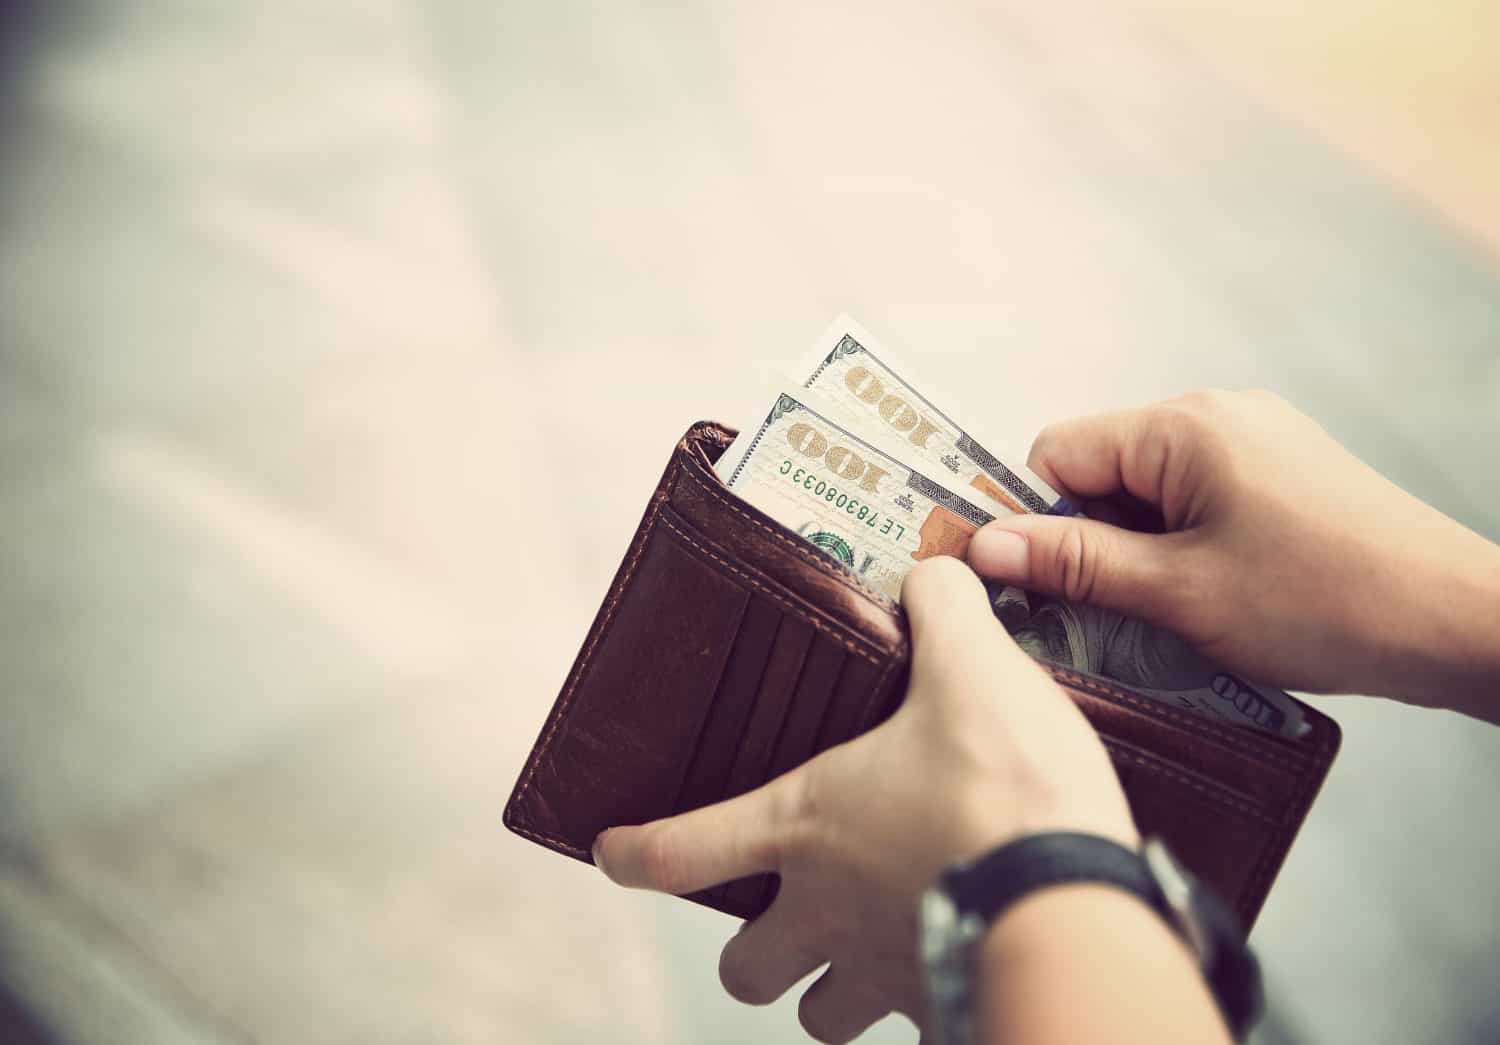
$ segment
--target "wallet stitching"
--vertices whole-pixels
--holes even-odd
[[[532,840],[545,845],[549,848],[592,862],[591,854],[585,850],[559,839],[539,833],[524,825],[516,822],[513,815],[510,829]]]
[[[1246,911],[1263,902],[1276,868],[1280,866],[1280,857],[1288,851],[1293,840],[1295,829],[1304,820],[1312,802],[1315,790],[1320,786],[1326,771],[1326,766],[1323,773],[1308,772],[1300,779],[1296,795],[1288,806],[1278,830],[1263,846],[1261,858],[1257,863],[1246,886]],[[1326,751],[1329,746],[1326,736],[1319,750]]]
[[[1244,813],[1254,820],[1274,829],[1266,834],[1250,872],[1236,899],[1237,912],[1248,923],[1252,912],[1263,903],[1270,875],[1289,845],[1286,839],[1288,818],[1276,819],[1249,805],[1228,797],[1189,777],[1157,764],[1133,752],[1123,750],[1115,744],[1108,743],[1111,756],[1133,764],[1147,772],[1159,775],[1200,792],[1212,802]],[[1294,809],[1304,808],[1307,787],[1305,781],[1290,805]]]
[[[1091,678],[1054,665],[1047,665],[1054,676],[1063,678],[1066,685],[1159,715],[1192,731],[1206,734],[1222,741],[1233,750],[1250,754],[1261,760],[1296,774],[1304,772],[1308,768],[1309,762],[1256,743],[1245,743],[1251,739],[1244,731],[1233,733],[1209,722],[1201,716],[1191,716],[1156,701],[1136,696],[1123,689],[1116,689]]]
[[[1283,825],[1266,839],[1262,846],[1260,856],[1252,870],[1241,897],[1241,914],[1248,919],[1250,910],[1260,907],[1269,889],[1270,879],[1280,865],[1281,858],[1289,850],[1291,841],[1287,836],[1287,827]]]
[[[769,536],[800,558],[853,592],[877,600],[893,601],[856,580],[833,563],[825,553],[812,551],[806,543],[774,528],[750,515],[744,508],[719,485],[711,484],[702,478],[691,468],[684,472],[703,492],[726,508]],[[882,602],[877,601],[877,605],[887,608]]]
[[[1262,843],[1260,855],[1252,869],[1240,898],[1240,914],[1248,920],[1251,911],[1257,909],[1263,903],[1269,887],[1270,880],[1290,847],[1291,840],[1288,836],[1288,825],[1284,823]],[[1299,793],[1293,809],[1306,809],[1302,802],[1307,791],[1304,787]]]
[[[796,614],[816,630],[822,632],[849,652],[861,657],[873,666],[879,667],[882,658],[862,647],[852,639],[840,634],[805,608],[798,606],[785,596],[754,576],[699,542],[684,529],[675,524],[670,516],[662,516],[660,522],[700,552],[742,578],[758,591],[781,604],[786,609]]]
[[[1244,744],[1249,737],[1244,731],[1232,732],[1209,722],[1201,716],[1191,716],[1161,703],[1136,696],[1125,690],[1114,688],[1087,676],[1058,667],[1053,674],[1066,676],[1070,685],[1096,695],[1105,696],[1141,709],[1148,709],[1168,719],[1221,740],[1236,750],[1248,752],[1276,766],[1296,772],[1304,768],[1304,761],[1254,743]]]
[[[856,725],[856,729],[868,729],[869,716],[878,698],[882,700],[886,685],[892,673],[900,663],[899,658],[891,658],[865,702]]]
[[[666,501],[666,495],[681,468],[681,458],[675,455],[652,502],[637,537],[637,543],[628,560],[617,584],[613,586],[602,616],[560,698],[543,737],[534,750],[512,806],[513,818],[524,816],[522,810],[524,799],[530,788],[537,770],[570,709],[578,684],[585,676],[594,651],[611,623],[649,542],[649,537],[660,515],[661,507]],[[563,846],[570,852],[579,852],[576,848],[559,839],[532,834],[532,838]]]
[[[1108,745],[1111,755],[1119,760],[1131,763],[1142,769],[1174,781],[1200,793],[1217,805],[1233,809],[1278,830],[1283,822],[1251,803],[1225,794],[1222,790],[1129,749],[1112,740]]]

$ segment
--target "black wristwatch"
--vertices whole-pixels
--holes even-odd
[[[1159,839],[1148,839],[1138,852],[1101,836],[1073,833],[1050,833],[1023,837],[977,859],[947,868],[923,895],[920,908],[921,952],[928,994],[941,1045],[971,1045],[973,1038],[974,961],[977,944],[997,917],[1012,904],[1041,887],[1065,883],[1093,882],[1115,886],[1135,895],[1160,914],[1191,948],[1235,1040],[1243,1040],[1263,1007],[1260,971],[1236,916],[1221,899],[1182,868]]]

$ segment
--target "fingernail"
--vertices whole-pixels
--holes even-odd
[[[1029,576],[1029,542],[1024,535],[991,524],[980,529],[971,540],[968,555],[971,566],[982,576],[995,577],[1017,582],[1025,582]]]
[[[600,832],[593,843],[591,853],[594,864],[601,870],[603,870],[601,858],[601,847],[604,836],[606,832]]]

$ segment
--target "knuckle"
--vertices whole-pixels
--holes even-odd
[[[777,826],[774,836],[780,851],[776,855],[778,865],[805,856],[815,850],[822,835],[819,822],[823,814],[824,796],[815,773],[802,773],[789,782],[778,801],[781,807],[775,814]]]
[[[1192,412],[1211,413],[1223,410],[1234,398],[1234,393],[1218,388],[1207,388],[1193,391],[1182,396],[1176,401]]]
[[[767,810],[772,826],[783,831],[789,831],[813,818],[816,811],[816,784],[814,774],[805,770],[785,774],[768,792]]]
[[[1082,527],[1068,527],[1055,547],[1053,567],[1058,588],[1065,598],[1073,601],[1088,602],[1099,587],[1100,576],[1105,558],[1096,535],[1087,534]]]
[[[1180,398],[1161,404],[1150,411],[1146,416],[1147,432],[1152,438],[1147,441],[1154,444],[1168,443],[1187,435],[1195,434],[1206,427],[1206,415],[1211,412],[1205,398],[1210,393],[1196,392]]]
[[[1068,598],[1076,598],[1078,580],[1086,553],[1082,536],[1078,529],[1070,527],[1060,537],[1054,547],[1052,559],[1052,571],[1056,585],[1062,594]]]
[[[1149,470],[1161,470],[1174,460],[1180,460],[1198,450],[1209,450],[1219,444],[1225,426],[1229,421],[1228,412],[1216,406],[1202,404],[1217,401],[1209,398],[1187,402],[1179,400],[1163,404],[1150,412],[1145,421],[1146,428],[1141,446],[1148,448],[1149,458],[1142,465]],[[1183,399],[1218,396],[1213,392],[1202,392]]]

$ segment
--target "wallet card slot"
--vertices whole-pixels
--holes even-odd
[[[879,675],[873,665],[856,658],[848,658],[817,734],[814,750],[821,751],[851,739],[875,724],[863,721],[870,709],[870,695],[878,683]]]
[[[766,666],[765,681],[756,700],[756,710],[736,755],[725,798],[733,798],[755,789],[772,777],[771,760],[783,742],[793,699],[801,686],[816,631],[792,616],[783,616],[771,662]],[[761,910],[768,902],[765,898],[775,877],[758,874],[751,879],[742,879],[724,886],[717,900],[734,910]]]
[[[746,727],[723,798],[743,793],[792,768],[821,751],[871,727],[893,702],[893,674],[900,665],[899,652],[871,648],[853,633],[759,570],[763,557],[750,564],[731,556],[715,539],[699,531],[670,506],[662,508],[661,523],[708,562],[754,589],[752,599],[766,602],[782,620],[750,721]],[[794,650],[799,673],[785,678],[779,659]],[[841,683],[846,664],[857,664],[853,677]],[[730,731],[717,725],[709,727],[714,737],[727,736]],[[707,793],[694,780],[694,794]],[[780,724],[779,734],[766,733]]]
[[[822,724],[847,657],[847,652],[836,644],[816,638],[806,660],[772,757],[766,780],[773,779],[805,762],[818,752],[817,741]]]
[[[810,650],[816,633],[805,623],[793,617],[782,616],[752,712],[734,754],[727,785],[720,798],[732,798],[761,786],[769,778],[768,772]]]
[[[670,507],[663,507],[661,523],[702,556],[754,589],[741,630],[754,628],[767,612],[780,620],[748,715],[742,705],[748,659],[740,656],[738,637],[732,664],[726,668],[724,687],[708,716],[676,807],[680,811],[741,795],[798,766],[826,748],[847,740],[872,725],[877,712],[889,705],[890,659],[880,659],[795,593],[760,572],[764,553],[748,564]],[[692,899],[729,910],[753,912],[763,909],[775,891],[775,876],[758,876],[704,891]],[[715,766],[732,762],[721,792],[714,794]],[[786,531],[799,546],[806,542]]]
[[[761,703],[759,697],[765,679],[773,664],[774,647],[783,619],[781,613],[768,599],[751,598],[735,638],[716,692],[694,749],[694,753],[673,811],[683,812],[719,801],[727,795],[733,763],[726,753],[739,750],[751,724],[752,717]]]
[[[767,779],[767,771],[816,633],[812,627],[793,617],[777,613],[780,618],[774,643],[768,657],[745,729],[734,752],[726,787],[718,798],[727,799],[746,793],[762,785]],[[729,883],[710,891],[712,900],[744,908],[752,907],[764,884],[763,876],[741,882]],[[750,882],[761,882],[753,888]]]

